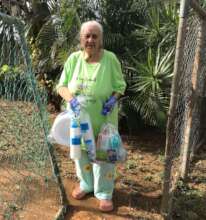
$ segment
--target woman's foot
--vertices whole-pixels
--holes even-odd
[[[103,199],[105,200],[100,200],[99,207],[100,210],[104,212],[108,212],[113,210],[114,206],[113,208],[113,204],[112,200],[111,200]]]
[[[73,198],[78,200],[83,199],[86,195],[87,193],[81,189],[80,190],[80,186],[79,186],[75,187],[75,188],[72,192],[72,196]]]

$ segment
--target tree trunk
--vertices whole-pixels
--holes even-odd
[[[194,64],[191,78],[192,88],[192,94],[190,98],[189,109],[187,113],[186,119],[187,119],[185,127],[184,136],[183,134],[184,140],[181,148],[182,150],[182,162],[180,170],[181,170],[181,177],[184,181],[185,180],[189,172],[190,160],[191,151],[195,151],[195,145],[199,143],[196,143],[192,145],[192,141],[193,135],[192,130],[197,128],[192,126],[195,126],[196,120],[200,125],[200,114],[203,102],[202,99],[205,88],[205,61],[206,39],[206,22],[204,18],[200,19],[200,25],[198,34],[196,54],[195,55]],[[199,134],[201,133],[200,126],[198,126],[198,134],[196,134],[198,139],[199,139],[201,135]]]
[[[184,129],[183,136],[183,142],[181,148],[181,161],[182,161],[180,169],[180,174],[182,179],[185,180],[187,176],[190,162],[191,139],[191,135],[193,123],[195,116],[196,116],[194,111],[196,106],[197,106],[197,90],[198,74],[200,70],[200,55],[201,35],[201,31],[199,27],[199,29],[197,43],[197,47],[196,49],[195,56],[191,78],[192,90],[191,95],[189,99],[189,108],[187,112],[186,112]]]
[[[199,148],[203,146],[206,142],[206,113],[205,115],[206,109],[206,91],[205,93],[206,87],[206,62],[204,58],[206,53],[206,21],[206,11],[200,7],[200,6],[196,0],[192,0],[191,3],[191,5],[196,12],[199,16],[201,18],[201,22],[200,26],[201,36],[200,36],[202,43],[201,41],[200,50],[200,59],[201,67],[200,65],[201,70],[200,71],[201,75],[200,84],[199,100],[200,104],[200,114],[199,112],[200,118],[200,136],[199,141],[191,150],[191,156],[193,157]]]
[[[172,196],[173,192],[171,190],[171,171],[173,163],[174,155],[173,149],[175,148],[174,143],[174,131],[175,127],[174,120],[176,116],[174,114],[176,111],[177,103],[178,89],[178,85],[180,78],[182,70],[182,66],[183,54],[185,39],[187,19],[187,14],[189,10],[189,5],[190,1],[188,0],[184,0],[181,2],[180,11],[180,19],[179,23],[176,50],[174,69],[174,73],[172,85],[171,96],[170,106],[167,125],[166,142],[165,161],[165,165],[163,185],[163,194],[161,206],[161,211],[164,218],[168,220],[171,219],[172,201]]]

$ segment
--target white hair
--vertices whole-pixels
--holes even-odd
[[[103,29],[102,25],[98,22],[94,20],[90,20],[92,21],[87,21],[81,24],[80,33],[80,39],[82,35],[82,32],[83,34],[85,28],[89,25],[90,25],[94,26],[98,28],[100,33],[100,39],[101,43],[100,41],[101,46],[103,46]]]

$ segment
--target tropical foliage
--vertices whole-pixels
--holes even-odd
[[[46,87],[50,96],[51,101],[58,107],[60,103],[54,92],[55,85],[61,72],[63,64],[70,53],[78,48],[78,33],[81,23],[86,20],[95,19],[102,23],[104,30],[104,42],[105,48],[114,51],[122,62],[123,70],[128,86],[125,95],[122,100],[120,113],[127,122],[134,121],[134,116],[139,122],[159,127],[164,127],[166,120],[166,115],[169,102],[169,98],[174,54],[174,49],[178,19],[179,1],[175,0],[160,1],[144,0],[130,0],[126,1],[116,0],[77,0],[79,1],[67,0],[58,1],[52,0],[45,1],[37,0],[25,0],[13,1],[2,1],[1,10],[11,15],[16,16],[21,18],[25,24],[26,30],[26,35],[30,46],[35,72],[40,84]],[[10,38],[14,37],[13,29],[7,32]],[[2,27],[2,23],[0,23],[0,35],[6,27]],[[133,112],[131,121],[128,112]],[[0,67],[9,63],[3,62]]]
[[[168,50],[167,53],[162,55],[161,44],[159,44],[157,49],[152,49],[151,46],[148,50],[147,57],[146,61],[139,61],[131,57],[133,61],[133,66],[127,68],[134,72],[132,79],[132,83],[129,89],[133,92],[130,98],[130,104],[142,117],[145,121],[152,125],[158,125],[162,126],[162,123],[165,122],[167,109],[168,105],[169,95],[169,89],[171,81],[172,74],[172,68],[173,64],[172,59],[174,50],[172,49]]]
[[[177,2],[175,1],[156,2],[154,5],[152,1],[148,3],[143,24],[136,24],[136,29],[131,34],[133,40],[133,44],[139,45],[139,48],[127,48],[127,62],[126,75],[128,83],[128,97],[125,101],[124,109],[128,112],[127,108],[131,108],[136,111],[138,117],[139,114],[146,124],[156,126],[162,128],[165,126],[167,117],[166,117],[169,100],[174,54],[174,47],[175,43],[178,20]]]

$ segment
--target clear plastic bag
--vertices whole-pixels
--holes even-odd
[[[97,145],[97,160],[106,160],[107,162],[114,163],[124,161],[126,160],[127,153],[123,146],[121,138],[117,129],[113,124],[109,123],[106,123],[102,125],[100,132],[98,136]]]

